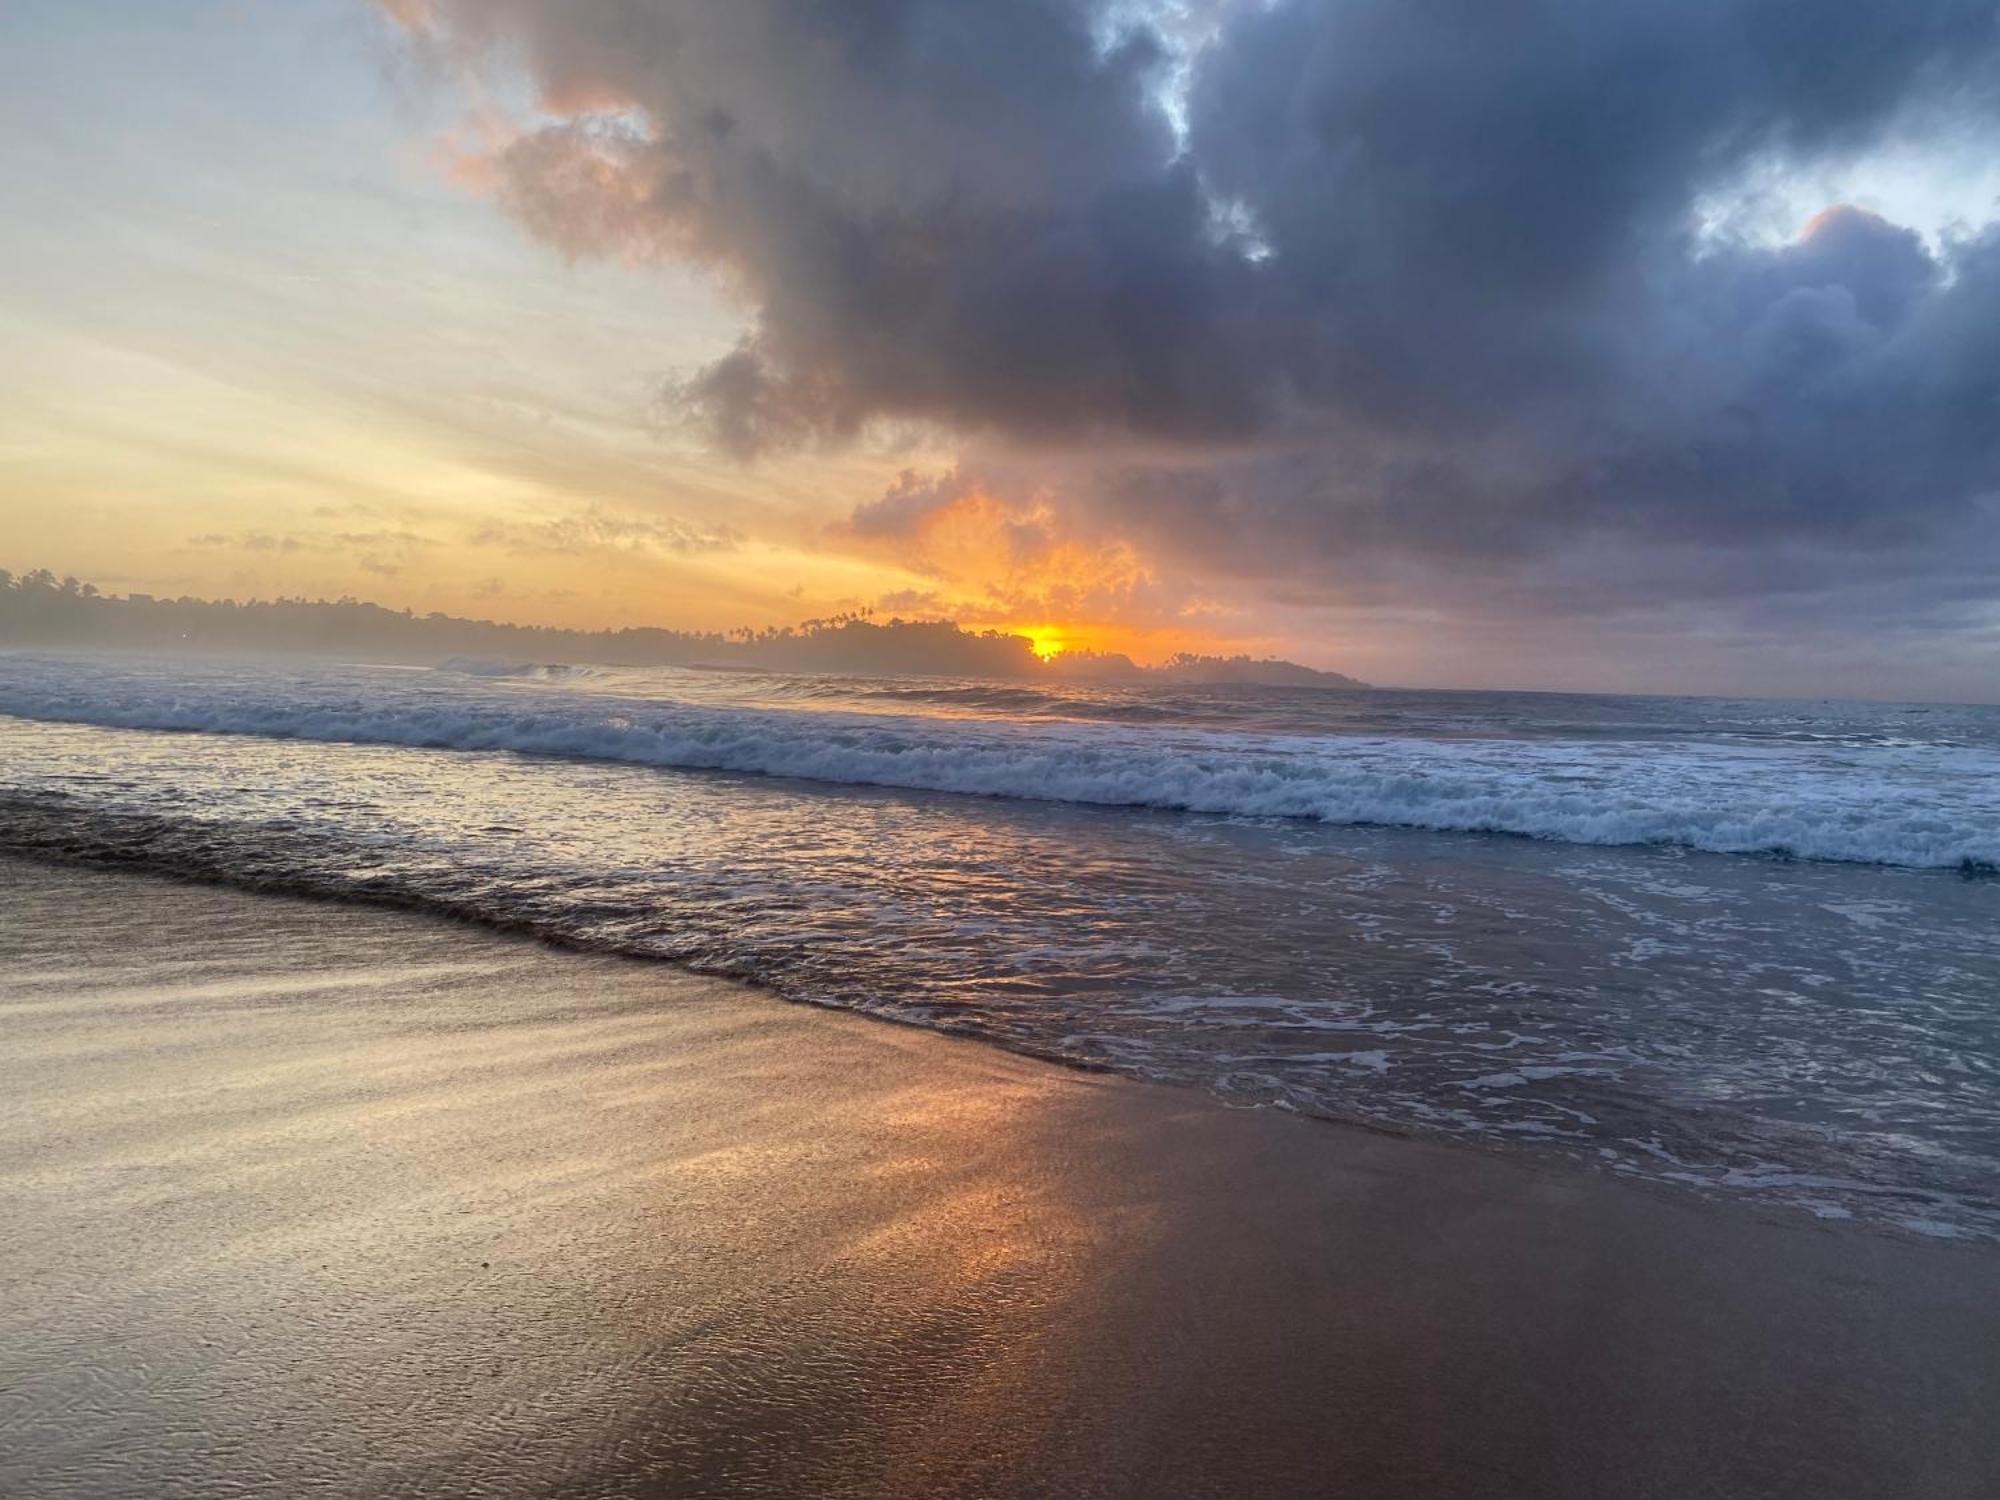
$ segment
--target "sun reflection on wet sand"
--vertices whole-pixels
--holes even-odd
[[[206,1493],[222,1474],[263,1491],[381,1493],[388,1475],[540,1495],[602,1466],[674,1467],[690,1423],[709,1431],[697,1458],[705,1475],[755,1480],[763,1438],[723,1436],[741,1402],[755,1403],[761,1433],[792,1422],[821,1431],[842,1398],[922,1412],[959,1382],[995,1379],[994,1348],[1016,1346],[1072,1292],[1091,1225],[1067,1178],[1032,1172],[1050,1098],[1089,1085],[995,1054],[958,1047],[954,1089],[916,1084],[898,1058],[910,1039],[841,1018],[808,1016],[658,968],[419,928],[443,945],[437,962],[378,967],[369,960],[398,919],[139,884],[130,888],[195,914],[188,942],[166,930],[89,983],[54,961],[90,935],[64,930],[52,899],[10,929],[47,934],[8,963],[5,1185],[20,1225],[5,1254],[11,1280],[35,1287],[3,1320],[11,1357],[41,1368],[32,1396],[5,1415],[15,1477],[109,1495],[137,1471],[159,1477],[153,1494]],[[209,1446],[197,1434],[220,1411],[262,1435],[246,1448]]]

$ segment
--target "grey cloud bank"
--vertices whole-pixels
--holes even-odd
[[[936,422],[1012,473],[1030,456],[1079,522],[1132,537],[1167,565],[1308,604],[1414,600],[1474,617],[1568,618],[1703,607],[1775,636],[1896,628],[1944,631],[1962,662],[1991,654],[2000,612],[2000,213],[1968,201],[1960,227],[1933,239],[1855,207],[1832,205],[1791,242],[1768,243],[1703,220],[1707,206],[1755,176],[1829,169],[1914,140],[1969,154],[2000,144],[2000,23],[1994,6],[1957,0],[1604,4],[1378,0],[1146,8],[1051,0],[695,4],[664,0],[438,0],[407,11],[413,45],[527,71],[552,114],[494,158],[496,192],[526,224],[568,252],[664,255],[714,267],[754,314],[745,343],[679,388],[686,410],[732,453],[844,438],[881,419]]]

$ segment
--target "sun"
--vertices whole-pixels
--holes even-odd
[[[1048,626],[1021,627],[1017,632],[1030,640],[1033,652],[1038,658],[1047,661],[1061,654],[1065,649],[1066,633],[1058,627]]]

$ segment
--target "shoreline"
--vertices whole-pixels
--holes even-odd
[[[205,1494],[226,1483],[248,1494],[817,1494],[1982,1495],[2000,1486],[2000,1258],[1988,1246],[1922,1242],[1302,1115],[1226,1108],[1197,1092],[1071,1067],[924,1029],[786,1001],[752,986],[390,910],[12,857],[0,862],[0,1215],[0,1275],[20,1291],[0,1313],[0,1488],[26,1497]]]
[[[1313,1124],[1441,1149],[1490,1155],[1521,1169],[1577,1173],[1637,1191],[1695,1197],[1781,1224],[1814,1224],[1932,1245],[2000,1248],[2000,1239],[1916,1214],[1824,1213],[1806,1204],[1733,1188],[1720,1176],[1651,1177],[1608,1168],[1586,1155],[1547,1148],[1526,1140],[1509,1141],[1425,1130],[1359,1114],[1322,1112],[1283,1104],[1248,1105],[1231,1101],[1204,1084],[1149,1077],[1108,1062],[1034,1047],[1017,1039],[923,1019],[789,995],[757,976],[699,961],[579,940],[557,927],[497,918],[487,911],[389,887],[330,891],[300,877],[261,879],[223,871],[220,864],[167,866],[82,854],[51,845],[0,848],[0,871],[12,864],[112,876],[281,901],[390,914],[413,922],[537,946],[553,953],[659,969],[736,989],[778,1004],[905,1029],[1074,1073],[1118,1079],[1136,1086],[1192,1093],[1215,1108],[1283,1113]],[[1885,1200],[1895,1196],[1893,1189],[1841,1182],[1838,1192],[1867,1191]]]
[[[0,870],[12,863],[154,881],[263,898],[393,914],[420,923],[536,945],[556,953],[654,967],[732,987],[779,1004],[903,1028],[956,1043],[985,1048],[1070,1072],[1120,1079],[1140,1087],[1194,1093],[1216,1108],[1269,1109],[1314,1124],[1451,1150],[1491,1155],[1524,1169],[1576,1173],[1674,1199],[1687,1194],[1783,1224],[1814,1223],[1926,1244],[1997,1249],[2000,1240],[1942,1222],[1933,1229],[1917,1228],[1921,1215],[1822,1214],[1800,1203],[1733,1189],[1717,1177],[1654,1178],[1609,1169],[1582,1155],[1538,1148],[1532,1143],[1428,1132],[1361,1115],[1319,1112],[1282,1105],[1237,1105],[1201,1084],[1149,1078],[1111,1063],[1036,1048],[1013,1039],[876,1010],[862,1010],[788,995],[758,977],[689,960],[579,941],[559,929],[497,919],[484,911],[388,889],[329,892],[303,880],[252,880],[211,868],[118,864],[52,847],[0,850]]]

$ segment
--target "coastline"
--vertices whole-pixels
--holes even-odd
[[[0,871],[0,1245],[0,1490],[24,1497],[211,1494],[774,1495],[1987,1495],[2000,1486],[2000,1256],[1645,1190],[1586,1173],[1262,1111],[805,1006],[654,964],[579,954],[409,915],[6,859]]]

